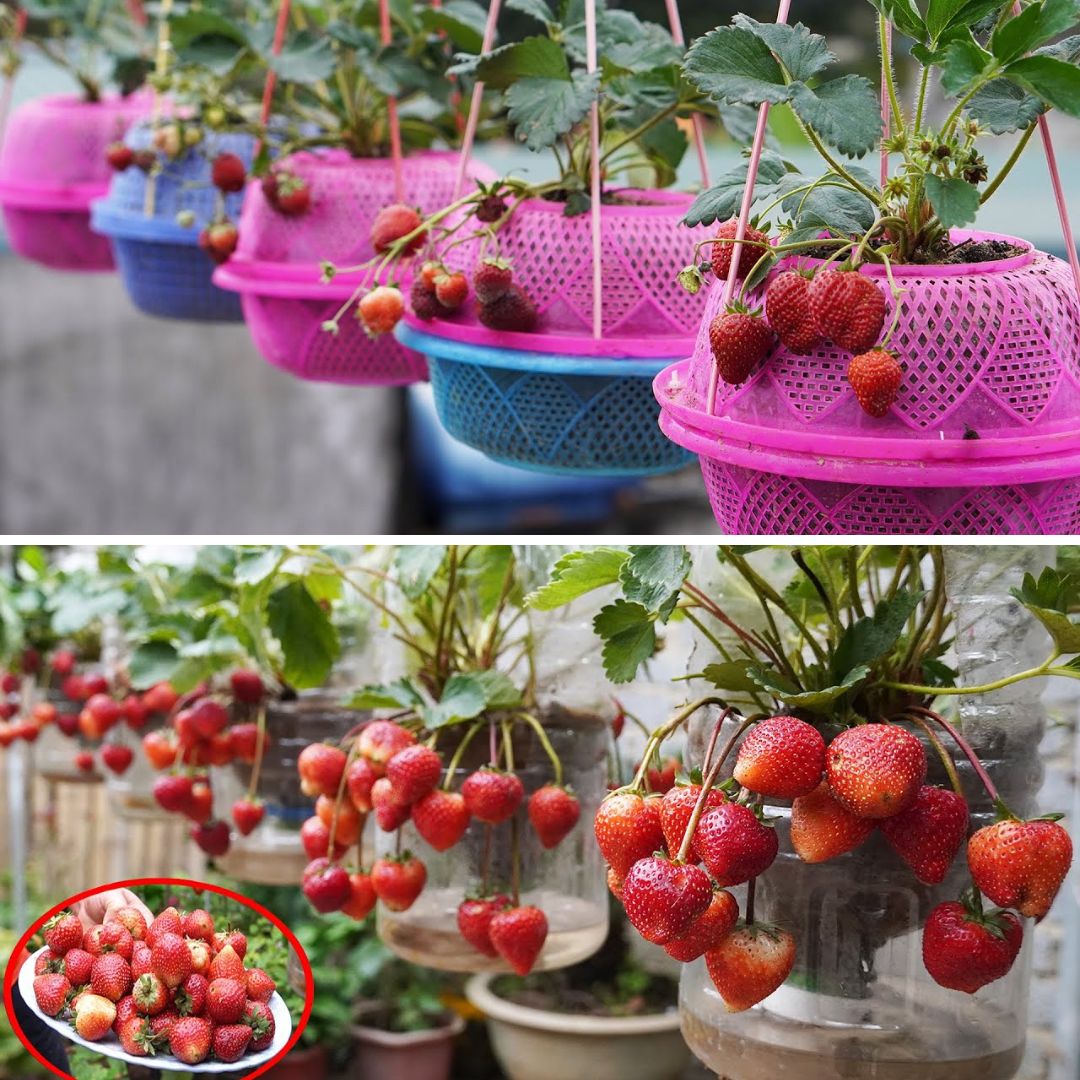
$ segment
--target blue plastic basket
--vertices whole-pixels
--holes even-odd
[[[645,476],[673,472],[693,460],[693,456],[666,438],[658,427],[659,408],[651,388],[653,378],[671,361],[586,358],[471,345],[430,334],[403,323],[395,331],[401,343],[426,355],[439,419],[453,437],[500,462],[547,473],[617,477]]]
[[[145,313],[161,317],[196,321],[243,322],[240,296],[216,287],[211,280],[215,264],[197,245],[200,230],[213,219],[217,193],[210,183],[210,162],[220,152],[236,153],[250,169],[256,140],[245,134],[209,134],[205,143],[166,165],[156,180],[153,216],[144,214],[147,178],[139,168],[131,167],[113,177],[108,195],[92,204],[91,223],[94,230],[110,237],[120,276],[133,303]],[[148,122],[133,126],[124,141],[135,150],[152,146],[152,132]],[[235,221],[239,216],[243,193],[226,195],[226,212]],[[177,225],[176,218],[181,211],[190,211],[196,219],[191,227]]]

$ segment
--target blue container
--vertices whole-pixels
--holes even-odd
[[[216,322],[243,322],[240,295],[217,288],[210,280],[216,265],[198,246],[198,233],[214,218],[217,192],[210,182],[211,162],[220,152],[236,153],[250,169],[256,143],[251,135],[208,133],[203,143],[167,164],[156,180],[153,216],[144,213],[148,177],[135,166],[114,175],[108,195],[92,204],[91,227],[110,238],[120,276],[134,305],[146,314],[175,319]],[[135,150],[152,148],[152,129],[148,122],[133,125],[124,141]],[[226,213],[234,221],[239,218],[243,192],[225,196]],[[175,217],[183,210],[194,213],[195,223],[189,227],[178,225]]]
[[[425,333],[401,322],[396,332],[401,343],[426,355],[439,420],[456,439],[505,464],[553,474],[631,477],[665,474],[692,462],[694,456],[666,438],[658,427],[659,408],[652,391],[652,380],[671,360],[600,359],[538,353],[472,345]]]

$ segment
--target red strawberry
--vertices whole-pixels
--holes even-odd
[[[425,288],[434,292],[436,280],[448,272],[446,268],[441,262],[429,260],[424,262],[419,269],[416,279],[422,281]],[[376,721],[376,723],[393,723],[388,721]]]
[[[209,912],[204,909],[196,909],[181,916],[181,926],[183,936],[202,940],[208,943],[212,941],[215,930],[213,919]]]
[[[531,332],[538,322],[538,314],[535,304],[529,295],[520,285],[512,284],[499,298],[488,303],[481,303],[478,308],[478,318],[483,325],[491,330],[511,332]]]
[[[386,777],[381,777],[373,783],[371,790],[371,800],[377,824],[382,831],[390,832],[400,827],[411,816],[411,808],[407,805],[398,802],[390,780]]]
[[[226,152],[218,154],[212,162],[211,171],[211,183],[225,193],[235,193],[243,190],[247,176],[247,169],[242,159],[235,154]]]
[[[77,1035],[89,1041],[97,1041],[105,1037],[112,1029],[116,1015],[116,1005],[109,999],[93,993],[84,993],[73,1003],[75,1014],[74,1025]]]
[[[192,725],[200,739],[209,739],[221,732],[227,727],[230,719],[228,710],[218,701],[211,698],[203,698],[192,707]]]
[[[116,1017],[114,1023],[114,1030],[118,1030],[120,1025],[133,1017],[139,1017],[141,1016],[135,1002],[133,995],[129,994],[121,998],[116,1004]]]
[[[614,869],[609,867],[607,871],[607,884],[609,889],[613,896],[621,902],[622,896],[623,878],[618,875]]]
[[[412,807],[412,820],[421,837],[438,852],[447,851],[461,840],[469,826],[470,816],[462,794],[435,789],[424,796]]]
[[[652,793],[663,795],[670,791],[675,785],[680,762],[676,758],[668,757],[661,762],[659,767],[651,766],[646,770],[646,787]]]
[[[309,209],[311,200],[311,188],[307,181],[293,174],[283,171],[271,174],[274,178],[274,197],[271,201],[275,208],[284,215],[290,217],[302,216]],[[264,178],[264,188],[266,182],[270,177]]]
[[[145,939],[149,945],[153,946],[161,936],[167,933],[182,936],[182,917],[175,907],[167,907],[154,918],[148,929]]]
[[[475,209],[474,213],[477,220],[485,223],[492,224],[498,222],[508,211],[507,203],[502,196],[494,192],[489,192],[475,204]]]
[[[968,841],[968,862],[974,884],[995,904],[1016,909],[1021,915],[1041,920],[1048,912],[1069,870],[1072,860],[1072,842],[1067,832],[1056,821],[1047,819],[1027,821],[1006,819],[980,829]]]
[[[490,898],[466,898],[457,908],[457,926],[463,938],[476,950],[486,956],[494,958],[498,953],[491,941],[490,932],[492,919],[501,911],[511,906],[508,896],[500,894]]]
[[[141,1057],[156,1053],[157,1044],[146,1020],[140,1016],[127,1018],[117,1023],[115,1028],[118,1039],[124,1052],[132,1056]]]
[[[912,869],[917,879],[925,884],[938,884],[943,881],[966,837],[969,817],[966,803],[962,796],[940,787],[923,785],[918,792],[915,802],[904,811],[880,822],[881,831],[897,853]]]
[[[498,912],[491,920],[489,934],[492,945],[502,959],[508,963],[518,975],[525,976],[532,970],[546,941],[548,930],[547,918],[541,910],[532,906],[519,906]]]
[[[116,725],[122,719],[122,712],[120,704],[106,693],[95,693],[87,699],[83,712],[89,714],[92,729],[99,737]]]
[[[63,958],[63,972],[72,986],[82,986],[89,982],[94,961],[94,957],[79,946],[68,951]]]
[[[212,1044],[214,1056],[222,1062],[235,1062],[245,1053],[252,1038],[252,1028],[246,1024],[239,1023],[219,1026],[214,1030]]]
[[[76,917],[68,912],[60,912],[49,920],[44,926],[43,935],[46,944],[55,956],[62,956],[70,949],[78,947],[83,944],[84,935],[81,923]]]
[[[244,1023],[252,1029],[252,1039],[249,1048],[253,1052],[259,1052],[266,1049],[272,1044],[275,1031],[275,1023],[272,1012],[267,1004],[255,1001],[249,1001],[246,1007],[244,1017]]]
[[[47,1016],[54,1017],[65,1007],[72,986],[65,975],[58,973],[47,973],[40,975],[36,975],[33,981],[33,989],[38,1006]]]
[[[139,1013],[146,1015],[155,1015],[163,1011],[171,1003],[168,991],[161,979],[152,973],[139,976],[133,983],[132,996]]]
[[[404,298],[399,288],[387,286],[379,286],[369,292],[359,301],[356,311],[369,336],[373,337],[392,332],[404,314],[405,306]]]
[[[422,279],[416,278],[410,288],[409,305],[414,315],[424,321],[430,321],[445,314],[445,309],[438,301],[434,288],[427,286]]]
[[[56,718],[56,725],[63,735],[69,738],[75,736],[78,731],[78,718],[77,714],[66,712],[59,712]]]
[[[145,938],[148,928],[145,918],[140,910],[131,906],[124,906],[113,913],[111,921],[118,923],[127,929],[134,941],[141,941]]]
[[[663,840],[669,852],[673,854],[679,851],[701,791],[701,785],[695,784],[673,786],[660,801],[660,823],[663,834]],[[716,788],[711,788],[706,798],[705,811],[722,805],[726,800],[724,793]],[[691,850],[690,859],[698,861],[697,857]]]
[[[881,418],[885,416],[898,397],[903,378],[903,368],[895,355],[884,349],[874,349],[855,355],[848,366],[847,377],[862,408],[872,417]]]
[[[148,1025],[151,1035],[160,1040],[163,1045],[167,1044],[174,1026],[181,1018],[176,1009],[170,1008],[149,1019]]]
[[[741,785],[758,794],[778,799],[794,799],[812,792],[820,782],[824,771],[826,746],[824,739],[818,730],[811,725],[793,716],[776,716],[754,724],[740,747],[733,775]]]
[[[374,908],[377,898],[371,880],[370,874],[359,872],[349,875],[350,895],[341,909],[345,914],[358,921],[364,920]],[[249,988],[249,996],[254,997]]]
[[[105,744],[101,750],[101,758],[104,765],[116,775],[122,775],[131,764],[134,756],[132,749],[124,745],[112,744]]]
[[[243,1015],[247,999],[246,980],[227,978],[217,978],[210,982],[207,994],[206,1009],[209,1018],[216,1024],[230,1024],[237,1023]]]
[[[231,944],[226,943],[213,958],[209,970],[209,980],[211,984],[217,979],[233,979],[243,983],[245,979],[245,969],[241,958]]]
[[[133,979],[152,970],[152,949],[144,942],[136,942],[133,951],[131,966]]]
[[[671,861],[663,856],[650,856],[636,862],[627,875],[622,887],[622,899],[629,921],[647,941],[662,945],[686,933],[692,924],[703,915],[712,902],[713,890],[707,874],[700,867]]]
[[[230,930],[227,935],[227,943],[242,961],[246,955],[247,949],[247,938],[240,930]]]
[[[535,791],[528,801],[528,817],[544,849],[553,849],[574,829],[580,817],[580,804],[575,796],[563,788],[551,783]]]
[[[750,1008],[770,995],[785,981],[793,968],[795,956],[795,941],[791,934],[774,926],[755,924],[737,928],[729,933],[717,947],[704,955],[708,972],[728,1012],[739,1012]]]
[[[398,912],[408,910],[422,891],[427,877],[426,869],[423,863],[406,851],[398,857],[377,859],[372,866],[370,877],[372,887],[380,901],[391,911]]]
[[[697,919],[693,921],[684,933],[668,940],[663,947],[672,958],[684,963],[692,962],[720,945],[724,938],[734,927],[738,919],[738,905],[733,895],[726,890],[716,889],[713,893],[710,905]]]
[[[148,719],[148,711],[139,696],[132,694],[125,698],[121,704],[124,721],[131,730],[139,731],[144,728]]]
[[[501,259],[485,259],[475,271],[473,275],[473,288],[478,302],[483,305],[492,304],[501,299],[508,291],[513,283],[513,273],[509,263]]]
[[[386,767],[386,777],[390,782],[395,800],[401,805],[411,805],[436,787],[442,773],[442,763],[438,754],[428,747],[415,745],[400,751],[388,760]]]
[[[763,824],[748,806],[728,802],[703,814],[694,835],[693,846],[695,852],[718,884],[724,887],[741,884],[763,873],[773,863],[778,851],[778,841],[775,829]]]
[[[181,775],[167,775],[156,778],[151,789],[155,799],[162,808],[169,812],[184,812],[190,804],[193,784],[190,777]]]
[[[734,248],[733,241],[737,232],[738,220],[730,219],[719,226],[716,238],[719,242],[713,242],[711,257],[713,271],[718,280],[726,281],[730,270]],[[768,236],[749,225],[744,233],[744,243],[740,252],[737,274],[738,279],[745,279],[766,249],[761,245],[768,244]]]
[[[346,786],[350,800],[358,812],[366,814],[372,810],[371,790],[374,784],[380,777],[382,770],[382,766],[377,767],[370,761],[363,757],[359,757],[350,765],[346,775]]]
[[[234,724],[228,731],[229,746],[235,759],[251,764],[255,762],[258,753],[259,737],[258,726],[253,723]],[[269,738],[264,731],[263,738],[263,744],[264,748],[269,745]]]
[[[843,271],[831,270],[818,273],[810,284],[810,297],[814,316],[823,335],[840,348],[856,355],[872,348],[880,336],[886,315],[886,301],[883,292],[872,280],[856,271]]]
[[[176,747],[165,731],[151,731],[143,738],[142,745],[143,753],[153,769],[160,770],[170,767],[176,760]]]
[[[880,723],[869,723],[846,729],[830,743],[826,756],[826,774],[832,794],[848,811],[860,817],[875,819],[887,818],[905,809],[913,803],[926,776],[927,764],[923,746],[913,734],[895,725]]]
[[[220,265],[228,260],[235,251],[238,243],[238,231],[234,223],[226,220],[216,222],[204,228],[200,233],[198,239],[198,245],[209,255],[213,262]]]
[[[171,1053],[182,1062],[192,1065],[202,1062],[208,1055],[211,1047],[212,1029],[210,1021],[202,1017],[189,1016],[179,1019],[172,1027],[169,1037],[169,1045]]]
[[[237,669],[230,674],[230,685],[233,696],[236,700],[246,704],[257,704],[262,701],[265,693],[265,687],[259,672],[249,669]]]
[[[59,957],[47,947],[39,952],[35,960],[34,973],[38,975],[50,973],[64,973],[66,957]],[[84,952],[80,947],[79,952]],[[93,958],[91,955],[91,963]]]
[[[106,160],[110,167],[117,172],[122,172],[129,168],[134,162],[135,155],[133,150],[121,141],[110,143],[106,150]],[[53,670],[60,674],[70,673],[71,667],[66,673],[55,667],[56,656],[54,654],[53,663]]]
[[[300,829],[300,838],[305,851],[309,858],[314,859],[326,856],[329,850],[330,834],[330,829],[317,815],[305,820]],[[335,836],[334,849],[334,858],[341,858],[348,849],[348,845],[340,842]]]
[[[175,706],[179,696],[169,682],[159,682],[150,687],[142,696],[142,703],[150,713],[168,714]]]
[[[208,943],[199,939],[185,939],[191,956],[193,973],[208,975],[212,959],[211,948]]]
[[[806,863],[824,862],[854,849],[863,844],[874,828],[873,820],[859,818],[849,812],[833,796],[826,782],[822,781],[814,791],[795,800],[792,807],[790,828],[792,846],[798,856]]]
[[[397,242],[414,233],[418,233],[402,247],[402,254],[413,254],[423,245],[427,231],[421,228],[423,222],[419,213],[412,207],[399,203],[386,206],[378,212],[372,224],[370,238],[372,246],[376,253],[385,253]]]
[[[269,1002],[276,988],[276,983],[266,972],[259,968],[251,968],[246,973],[246,989],[247,997],[256,1001]]]
[[[209,983],[205,975],[193,971],[181,984],[176,991],[173,1002],[179,1015],[201,1015],[206,1007]]]
[[[90,985],[93,993],[117,1002],[132,989],[132,981],[130,967],[125,957],[115,953],[105,953],[95,959],[92,966]]]
[[[302,888],[305,895],[315,910],[322,913],[340,910],[351,896],[351,886],[348,873],[339,865],[330,863],[324,859],[317,859],[305,870]]]
[[[133,950],[134,940],[130,932],[122,923],[114,921],[104,926],[100,937],[102,953],[113,952],[118,953],[126,960],[130,960]]]
[[[524,797],[524,788],[521,781],[515,774],[503,772],[489,767],[485,767],[469,775],[462,784],[461,792],[471,814],[480,821],[492,825],[501,823],[513,816]]]
[[[416,737],[412,732],[391,721],[377,720],[368,724],[361,730],[357,744],[358,753],[376,767],[376,776],[383,775],[386,763],[399,752],[416,744]]]
[[[366,817],[360,814],[349,799],[342,799],[340,804],[328,796],[319,796],[316,802],[316,815],[328,829],[335,831],[335,843],[339,842],[347,847],[359,841]]]
[[[773,335],[767,323],[758,315],[734,306],[714,317],[710,327],[710,346],[721,377],[727,383],[735,385],[745,382],[756,366],[767,357],[773,346]]]
[[[191,795],[182,813],[191,820],[198,824],[203,824],[209,821],[212,815],[212,808],[213,800],[212,791],[205,779],[200,779],[192,784]]]
[[[620,878],[624,879],[632,866],[638,861],[663,848],[664,842],[660,813],[661,798],[646,798],[634,793],[617,793],[606,798],[599,808],[594,820],[594,829],[597,842],[606,861]]]
[[[151,965],[154,972],[168,988],[174,989],[182,983],[192,971],[191,953],[184,939],[175,933],[166,932],[155,938],[152,947]]]
[[[240,834],[244,836],[250,835],[263,819],[265,812],[265,807],[260,801],[244,798],[234,802],[231,808],[231,816]]]
[[[769,283],[765,298],[765,315],[770,327],[789,351],[797,355],[810,355],[822,341],[822,335],[812,308],[809,279],[803,272],[792,270],[780,273]]]
[[[87,751],[79,751],[74,758],[74,764],[79,771],[85,773],[90,773],[94,771],[94,758],[92,753]]]
[[[306,747],[297,758],[297,766],[303,792],[313,798],[322,795],[336,797],[345,768],[347,757],[342,750],[324,743],[316,743]]]
[[[1012,913],[997,911],[985,915],[975,906],[953,901],[939,904],[929,915],[923,931],[922,948],[925,967],[935,981],[946,988],[973,994],[982,987],[1006,975],[1011,968],[1022,945],[1023,933],[1022,925]]]
[[[219,819],[208,823],[193,825],[188,832],[199,848],[212,857],[219,857],[228,851],[231,840],[231,835],[227,824]]]
[[[105,928],[101,925],[95,925],[87,929],[83,938],[82,944],[82,948],[96,958],[104,953],[104,944],[103,937]]]
[[[434,284],[436,298],[442,306],[450,310],[457,310],[467,299],[469,288],[467,278],[463,272],[458,271],[453,273],[445,273],[436,277]]]

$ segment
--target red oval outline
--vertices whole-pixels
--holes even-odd
[[[72,1075],[55,1067],[30,1043],[14,1016],[13,1003],[13,987],[22,963],[22,955],[30,939],[49,918],[76,902],[110,889],[144,885],[158,885],[187,887],[199,892],[210,891],[223,895],[244,905],[266,919],[282,933],[299,958],[305,978],[304,1008],[288,1042],[274,1057],[240,1079],[249,1080],[264,1073],[278,1063],[296,1045],[308,1022],[312,1008],[314,991],[313,976],[310,961],[296,936],[282,920],[260,904],[238,893],[219,885],[183,878],[138,878],[102,884],[74,895],[54,906],[36,920],[16,943],[5,967],[3,983],[3,998],[6,1015],[13,1031],[32,1056],[52,1073],[66,1080],[76,1080]]]

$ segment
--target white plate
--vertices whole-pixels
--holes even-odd
[[[270,1060],[284,1048],[292,1032],[291,1015],[280,995],[275,991],[269,1003],[275,1024],[274,1038],[270,1047],[257,1053],[247,1053],[236,1062],[224,1063],[208,1059],[197,1065],[189,1065],[166,1053],[159,1051],[156,1055],[138,1056],[130,1055],[123,1050],[115,1033],[111,1032],[100,1041],[93,1042],[81,1038],[69,1023],[45,1015],[38,1007],[33,989],[34,969],[38,952],[23,964],[18,977],[18,988],[26,1004],[40,1020],[66,1039],[108,1057],[119,1059],[131,1064],[147,1066],[158,1069],[199,1073],[237,1072],[241,1070],[251,1071]]]

